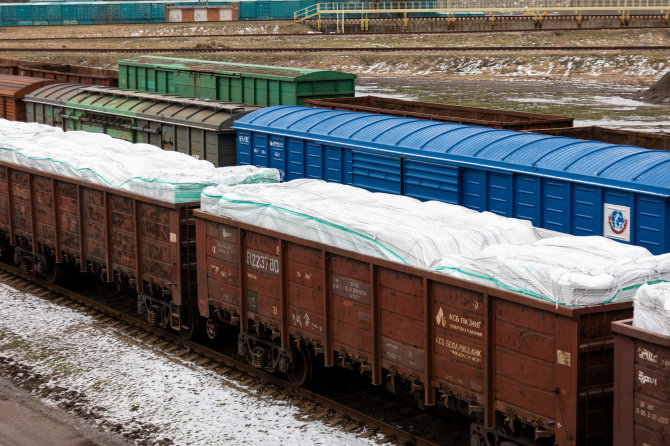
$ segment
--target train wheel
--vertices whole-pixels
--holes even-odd
[[[215,322],[211,319],[209,317],[206,321],[205,326],[205,332],[209,340],[215,340],[218,334],[219,328]]]
[[[189,304],[188,309],[183,309],[182,318],[181,316],[180,336],[187,340],[193,340],[197,338],[198,333],[199,319],[198,312],[193,306]]]
[[[299,386],[304,386],[310,383],[312,375],[312,361],[311,356],[307,348],[303,346],[299,351],[294,350],[294,361],[293,368],[287,372],[287,376],[292,384]]]
[[[49,283],[55,284],[60,277],[61,269],[60,264],[56,263],[51,263],[46,271],[42,273],[43,278]]]

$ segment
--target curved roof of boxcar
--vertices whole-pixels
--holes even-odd
[[[175,69],[191,71],[218,73],[227,76],[236,76],[250,75],[263,78],[286,78],[306,80],[345,79],[356,79],[356,74],[334,71],[309,69],[290,67],[283,67],[213,61],[146,55],[141,55],[118,61],[119,65],[139,66],[153,68]]]
[[[186,126],[217,130],[230,128],[234,121],[250,111],[257,110],[258,106],[205,99],[192,99],[149,93],[128,91],[110,87],[94,87],[82,84],[64,83],[50,85],[25,96],[24,101],[48,104],[80,110],[85,110],[116,115],[130,116],[148,120],[174,123]]]
[[[53,80],[40,78],[5,74],[0,74],[0,96],[9,97],[16,99],[22,98],[26,94],[46,85],[53,83]]]
[[[622,145],[498,129],[382,115],[294,106],[274,106],[252,112],[236,122],[232,128],[264,131],[290,136],[314,139],[327,143],[384,152],[399,151],[418,157],[449,160],[458,163],[529,173],[595,184],[604,184],[629,190],[639,190],[670,196],[670,151],[650,150],[634,146]]]

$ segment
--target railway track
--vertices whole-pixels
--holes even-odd
[[[432,47],[382,47],[366,48],[362,47],[290,48],[225,48],[221,47],[205,48],[200,47],[190,48],[145,48],[28,48],[24,47],[18,48],[0,48],[0,52],[66,53],[142,53],[146,54],[155,53],[330,53],[334,52],[345,53],[369,53],[424,52],[489,52],[556,51],[576,53],[598,51],[615,51],[619,52],[638,51],[670,51],[670,47],[665,45],[647,45],[645,46],[536,46],[532,47],[522,46],[496,47],[492,46]]]
[[[50,41],[93,40],[139,40],[156,39],[167,40],[189,38],[248,38],[295,37],[316,39],[326,37],[333,37],[332,33],[317,32],[311,33],[268,33],[248,34],[244,33],[236,34],[217,33],[194,35],[159,35],[103,36],[59,37],[49,38]],[[389,31],[383,32],[377,31],[371,32],[367,31],[347,32],[344,36],[362,36],[395,35],[409,36],[418,35],[462,34],[478,34],[520,32],[544,32],[558,31],[553,29],[524,29],[514,30],[493,28],[485,30],[459,30],[417,31]],[[561,32],[578,31],[591,31],[621,29],[620,27],[596,27],[585,29],[577,27],[560,29]],[[532,21],[534,16],[492,16],[496,20],[506,20]],[[581,16],[585,19],[606,19],[619,18],[619,15],[593,14]],[[457,17],[458,22],[489,20],[491,16],[474,16],[472,17]],[[625,30],[638,29],[651,29],[668,28],[668,26],[658,26],[654,25],[642,26],[634,26],[626,25]],[[575,15],[550,15],[548,19],[561,21],[577,19]],[[0,38],[0,42],[11,42],[34,41],[36,38]],[[664,18],[660,15],[629,15],[631,20],[655,17]],[[389,22],[399,20],[396,18],[374,18],[378,22]],[[271,24],[275,21],[266,21]],[[37,25],[37,27],[47,25]]]
[[[467,427],[452,424],[373,389],[347,384],[334,388],[331,384],[325,391],[332,393],[329,397],[320,392],[295,386],[279,377],[255,368],[225,353],[195,342],[186,340],[168,330],[153,326],[132,314],[135,302],[127,296],[111,290],[96,298],[42,281],[10,265],[0,263],[0,282],[41,297],[60,305],[64,305],[84,311],[102,322],[121,330],[129,337],[141,340],[164,352],[190,361],[201,367],[242,383],[260,395],[288,399],[308,417],[320,420],[332,425],[340,425],[344,431],[361,431],[360,437],[368,437],[377,433],[383,434],[386,441],[398,444],[422,446],[459,445],[467,436]],[[459,430],[450,436],[443,433],[439,440],[425,438],[412,431],[418,429],[435,437],[433,423],[443,424],[438,430],[450,429]],[[403,424],[412,426],[404,429]]]

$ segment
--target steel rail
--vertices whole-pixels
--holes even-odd
[[[222,366],[233,369],[274,385],[284,392],[293,394],[305,400],[318,404],[339,415],[345,416],[389,436],[394,437],[402,443],[420,446],[438,446],[433,442],[429,441],[343,404],[304,388],[296,386],[283,379],[193,341],[186,340],[170,330],[154,326],[139,318],[73,291],[47,282],[11,265],[0,263],[0,271],[51,292],[58,296],[80,304],[92,312],[97,312],[154,336],[164,339],[174,345],[178,345],[187,349]]]
[[[466,30],[410,31],[353,31],[342,34],[317,32],[309,33],[270,33],[248,34],[221,34],[177,35],[111,36],[50,37],[45,39],[41,38],[0,38],[0,42],[26,42],[38,40],[45,41],[77,41],[140,40],[200,39],[219,38],[248,38],[295,37],[315,39],[320,38],[331,38],[335,36],[381,36],[396,35],[401,36],[455,34],[473,34],[529,32],[578,31],[649,29],[665,29],[670,27],[666,25],[649,26],[639,25],[641,26],[592,27],[584,28],[546,29],[541,28],[525,29],[506,29]],[[494,19],[508,22],[517,19],[521,21],[532,21],[534,16],[493,16]],[[491,16],[475,16],[471,17],[455,17],[459,21],[472,21],[490,20]],[[544,17],[543,20],[552,20],[575,19],[576,15],[553,15]],[[582,19],[590,18],[619,18],[621,15],[582,15]],[[643,14],[645,15],[630,15],[631,20],[636,18],[657,17],[662,19],[664,15]],[[399,19],[389,18],[376,18],[375,21],[393,21]]]
[[[347,53],[363,53],[367,52],[380,53],[405,52],[515,52],[530,51],[534,52],[543,51],[583,52],[596,51],[616,51],[620,52],[637,51],[670,51],[670,45],[642,45],[640,46],[520,46],[496,47],[492,46],[480,47],[472,46],[450,47],[380,47],[369,48],[361,47],[332,47],[316,48],[312,47],[294,48],[190,48],[183,47],[177,48],[105,48],[24,48],[0,48],[0,53],[5,52],[64,53],[330,53],[334,52]]]

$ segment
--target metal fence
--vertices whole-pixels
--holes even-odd
[[[294,16],[295,22],[318,16],[349,15],[361,15],[377,13],[392,13],[396,14],[419,13],[441,13],[448,14],[458,12],[481,12],[485,13],[504,12],[516,13],[530,11],[569,11],[577,13],[583,11],[601,11],[605,13],[620,13],[624,11],[641,11],[662,13],[670,11],[670,0],[434,0],[430,1],[384,2],[361,2],[319,3],[295,12]]]

